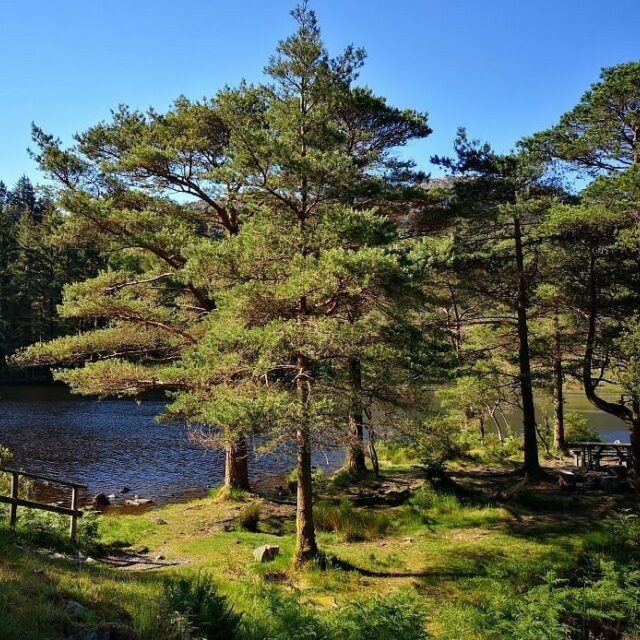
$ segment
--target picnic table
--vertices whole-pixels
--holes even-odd
[[[630,443],[616,442],[574,442],[568,444],[568,448],[574,457],[575,466],[580,467],[587,468],[591,470],[599,470],[603,461],[608,460],[613,461],[619,465],[628,465],[631,455],[631,447]]]

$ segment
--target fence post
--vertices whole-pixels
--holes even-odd
[[[77,517],[75,513],[71,516],[70,529],[70,538],[74,543],[76,539],[77,527]],[[77,506],[78,488],[75,486],[72,487],[71,502],[71,509],[77,510]]]
[[[18,499],[18,492],[19,474],[16,472],[12,472],[11,476],[11,499]],[[10,506],[10,521],[9,523],[11,528],[15,529],[17,520],[17,504],[13,502]]]

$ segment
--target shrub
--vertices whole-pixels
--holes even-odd
[[[253,532],[257,532],[261,513],[261,509],[259,504],[253,503],[244,508],[238,515],[238,526],[245,531]]]
[[[18,535],[32,545],[60,549],[72,548],[72,544],[69,538],[69,517],[59,514],[32,509],[23,508],[18,511]],[[86,511],[78,521],[76,546],[86,551],[94,551],[99,545],[99,515]]]
[[[297,597],[288,596],[274,589],[267,591],[265,600],[261,599],[254,609],[254,613],[250,622],[246,624],[246,636],[252,640],[333,640],[333,636],[330,632],[327,624],[316,612],[312,606],[302,601]]]
[[[391,525],[389,518],[383,514],[374,512],[355,509],[347,499],[343,499],[338,505],[325,502],[318,503],[314,510],[314,520],[318,529],[324,531],[335,532],[343,541],[352,542],[375,539],[383,536],[389,529]]]
[[[593,428],[589,426],[586,418],[579,413],[569,412],[565,416],[565,438],[567,442],[585,441],[598,442],[601,440],[598,434]]]
[[[194,640],[202,638],[209,640],[233,640],[238,637],[241,618],[235,613],[225,597],[218,594],[216,587],[211,577],[199,575],[196,580],[185,578],[165,583],[161,604],[162,627],[171,640]]]
[[[407,594],[399,593],[360,602],[354,601],[342,609],[335,617],[333,621],[334,630],[336,640],[394,640],[402,638],[402,640],[424,640],[428,638],[425,628],[425,615],[423,610],[414,599]]]

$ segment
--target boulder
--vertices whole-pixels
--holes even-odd
[[[276,545],[272,545],[266,544],[254,549],[253,553],[254,557],[257,561],[262,563],[272,561],[275,557],[279,555],[280,551],[280,547]]]
[[[111,505],[109,498],[104,493],[100,493],[93,497],[92,503],[94,507],[103,507]]]

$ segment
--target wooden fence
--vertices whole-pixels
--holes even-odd
[[[86,486],[38,474],[30,473],[10,468],[0,467],[0,472],[11,475],[11,483],[10,496],[0,495],[0,503],[10,504],[9,525],[14,529],[17,521],[17,507],[23,507],[37,509],[65,515],[71,517],[69,532],[71,540],[75,542],[77,533],[77,519],[83,517],[83,512],[78,509],[78,499],[79,489],[87,490]],[[52,504],[41,503],[19,498],[19,480],[20,476],[31,479],[44,481],[48,483],[52,483],[71,488],[71,502],[70,507],[66,507]]]

